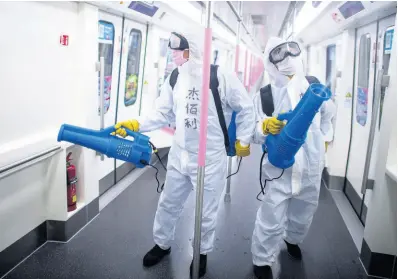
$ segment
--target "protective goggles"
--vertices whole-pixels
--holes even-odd
[[[182,50],[189,49],[189,45],[187,40],[182,36],[174,32],[172,32],[170,37],[168,47],[173,50]]]
[[[272,49],[269,55],[269,59],[271,63],[275,64],[280,62],[282,61],[288,56],[296,57],[296,56],[300,55],[301,51],[298,44],[295,42],[288,42],[281,44]]]

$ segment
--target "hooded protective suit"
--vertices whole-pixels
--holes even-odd
[[[321,107],[307,133],[307,139],[296,155],[294,165],[286,170],[280,178],[266,183],[265,194],[262,204],[257,213],[252,242],[253,263],[257,266],[271,265],[275,260],[281,238],[292,244],[298,244],[302,242],[308,231],[317,207],[321,181],[321,175],[324,163],[325,146],[324,136],[332,131],[333,127],[331,122],[335,109],[332,101],[326,101]],[[269,39],[265,51],[264,63],[270,79],[274,104],[274,115],[294,109],[303,94],[309,86],[304,74],[300,56],[296,57],[289,56],[275,66],[269,60],[269,53],[276,46],[286,41],[274,37]],[[255,143],[263,144],[266,136],[263,134],[262,123],[267,116],[263,113],[259,91],[254,98],[257,126],[254,138]],[[273,166],[265,155],[262,168],[263,177],[269,180],[281,176],[282,170]],[[291,80],[280,72],[287,74],[295,74]]]
[[[176,129],[171,148],[169,153],[165,186],[159,200],[153,228],[154,242],[163,249],[169,248],[174,237],[176,223],[183,209],[183,206],[189,195],[196,186],[197,176],[197,166],[199,141],[200,107],[202,76],[203,44],[202,30],[193,34],[179,33],[187,39],[189,46],[189,61],[178,67],[179,75],[173,91],[170,85],[169,80],[170,76],[165,80],[159,97],[156,101],[155,110],[149,115],[139,119],[141,133],[154,130],[175,122]],[[204,189],[204,198],[201,237],[201,255],[212,251],[215,232],[217,211],[219,199],[226,181],[226,154],[223,134],[219,122],[213,97],[210,95],[208,115],[207,144]],[[237,126],[237,138],[243,144],[249,144],[255,127],[255,115],[252,101],[238,78],[232,74],[224,74],[218,69],[219,91],[227,126],[229,125],[233,111],[237,112],[236,120]]]

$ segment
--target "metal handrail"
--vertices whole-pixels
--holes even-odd
[[[249,31],[242,18],[239,13],[234,6],[231,1],[226,1],[229,6],[236,17],[238,22],[240,22],[242,27],[246,30],[247,35],[251,38],[253,42],[260,52],[261,50],[261,49],[258,45],[253,36]]]
[[[244,24],[242,19],[239,13],[234,6],[230,1],[226,1],[227,3],[230,7],[233,12],[237,18],[237,19],[240,23],[241,21],[243,25]]]
[[[56,146],[58,147],[54,147],[47,150],[20,160],[4,166],[0,168],[0,178],[7,176],[15,172],[25,168],[33,164],[37,163],[54,155],[59,151],[61,150],[61,146]]]

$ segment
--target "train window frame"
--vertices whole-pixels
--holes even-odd
[[[359,40],[358,57],[358,71],[356,85],[356,120],[359,125],[364,126],[367,124],[368,109],[369,87],[370,81],[371,57],[372,47],[372,41],[370,33],[366,33],[361,36]],[[365,45],[367,47],[364,49]]]
[[[112,94],[112,85],[113,69],[114,55],[115,33],[115,27],[113,23],[109,21],[103,20],[98,20],[98,60],[100,60],[101,54],[101,45],[111,44],[111,48],[110,55],[104,56],[104,72],[105,70],[104,77],[104,87],[105,85],[104,92],[104,115],[109,111]],[[101,24],[110,25],[112,28],[112,40],[106,40],[100,37],[100,28]],[[100,94],[99,86],[100,82],[100,73],[98,73],[98,97]],[[100,102],[98,105],[98,112],[100,115]],[[110,74],[106,75],[107,69],[110,69]],[[106,93],[109,92],[109,96],[107,99]],[[105,41],[113,41],[110,43],[105,43]],[[107,58],[111,58],[110,59],[110,63],[106,63],[109,61]],[[106,67],[109,66],[111,67]]]
[[[142,47],[142,31],[137,29],[133,28],[130,31],[129,36],[128,49],[126,65],[126,73],[124,91],[124,103],[125,107],[131,106],[135,104],[137,100],[138,96],[138,86],[139,82],[141,57]],[[134,89],[136,93],[129,98],[126,97],[128,92],[129,86],[129,82],[130,78],[134,79],[136,80],[131,82],[136,84]],[[128,73],[129,67],[129,63],[130,59],[137,59],[137,63],[135,64],[133,68],[138,69],[136,73]],[[134,35],[132,34],[136,34],[138,39],[136,51],[131,57],[131,50],[136,48],[132,48]]]

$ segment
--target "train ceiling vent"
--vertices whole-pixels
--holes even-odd
[[[253,24],[256,25],[264,25],[266,21],[266,15],[260,14],[252,14],[251,16]]]
[[[128,8],[137,12],[141,13],[150,17],[153,17],[159,8],[158,7],[154,5],[154,1],[133,1],[129,4]]]
[[[157,19],[162,20],[165,15],[166,15],[166,12],[162,12],[162,13],[159,17],[159,18]]]

